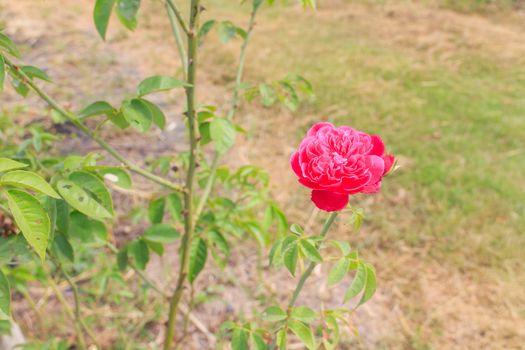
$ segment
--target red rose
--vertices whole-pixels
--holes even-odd
[[[390,170],[394,162],[394,157],[385,153],[385,147],[380,137],[362,132],[346,126],[336,128],[330,123],[316,123],[309,131],[301,143],[298,151],[293,154],[290,161],[292,169],[298,177],[301,184],[312,189],[311,199],[318,208],[327,211],[336,211],[344,209],[348,203],[349,195],[357,193],[374,193],[380,190],[382,177]]]

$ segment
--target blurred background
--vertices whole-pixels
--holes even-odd
[[[315,95],[293,113],[282,107],[266,107],[244,101],[238,121],[248,132],[227,162],[236,165],[251,163],[264,167],[270,174],[272,193],[293,222],[306,222],[311,212],[307,189],[300,188],[288,166],[289,156],[311,124],[322,119],[381,135],[389,151],[398,157],[399,169],[385,181],[380,195],[354,197],[352,205],[363,208],[366,218],[359,233],[343,220],[334,236],[350,241],[377,268],[378,292],[370,302],[356,312],[341,349],[525,349],[525,3],[516,0],[368,1],[320,0],[316,13],[291,2],[266,6],[257,21],[247,59],[245,81],[257,83],[275,81],[290,73],[301,74],[312,83]],[[161,1],[143,1],[136,31],[131,34],[119,25],[111,24],[106,43],[99,39],[92,21],[92,1],[69,0],[0,0],[0,25],[24,51],[24,62],[44,68],[56,83],[47,88],[54,97],[76,110],[97,98],[118,102],[146,76],[179,71],[179,61]],[[233,85],[239,41],[223,44],[213,32],[201,49],[198,98],[202,104],[226,105]],[[184,149],[185,138],[180,111],[184,103],[182,93],[158,97],[171,123],[168,131],[140,139],[132,132],[117,132],[110,141],[139,161]],[[231,258],[235,276],[244,285],[244,291],[229,286],[211,292],[194,313],[213,333],[231,310],[251,312],[249,291],[255,289],[250,257],[239,252]],[[1,120],[4,125],[46,118],[44,105],[32,97],[29,107],[13,94],[3,100]],[[215,18],[246,26],[250,7],[231,0],[208,0],[203,20]],[[341,300],[344,289],[326,289],[321,282],[328,271],[320,270],[312,279],[302,300],[305,304]],[[15,307],[22,330],[30,336],[42,336],[42,330],[27,313],[22,301]],[[268,277],[269,284],[286,296],[297,282],[283,274]],[[66,335],[68,326],[58,315],[46,317],[45,333]],[[162,263],[150,265],[148,273],[162,280]],[[97,151],[95,146],[72,142],[68,147],[82,151]],[[98,330],[101,338],[113,339],[116,329]],[[200,341],[195,334],[194,349],[207,348]],[[113,311],[93,309],[93,313],[109,313]],[[359,337],[349,331],[356,327]],[[122,235],[130,234],[124,225]]]

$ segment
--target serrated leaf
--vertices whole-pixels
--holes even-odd
[[[60,197],[56,191],[41,177],[37,174],[32,172],[21,170],[14,170],[16,171],[11,171],[3,175],[0,179],[0,184],[14,186],[29,189],[33,191],[39,192],[54,198],[60,199]]]
[[[349,260],[345,258],[340,258],[334,265],[330,271],[328,277],[328,286],[332,286],[338,283],[345,277],[349,270],[350,262]]]
[[[161,197],[150,201],[148,208],[148,216],[150,223],[155,224],[161,223],[163,221],[165,208],[166,198],[167,197]]]
[[[293,309],[291,313],[291,318],[308,324],[312,322],[316,318],[316,314],[313,310],[308,307],[304,306],[300,306],[293,308]]]
[[[137,92],[138,96],[143,96],[152,93],[156,92],[165,91],[176,88],[181,87],[186,87],[190,85],[182,80],[180,80],[170,76],[163,76],[157,75],[145,79],[138,85]]]
[[[233,329],[232,338],[232,350],[249,350],[248,341],[249,337],[249,333],[246,330],[238,328]]]
[[[296,241],[287,246],[285,250],[283,247],[283,260],[284,264],[288,270],[292,275],[293,276],[295,276],[296,267],[297,265],[298,255],[299,249]]]
[[[193,239],[190,249],[189,256],[189,264],[188,279],[190,283],[193,283],[197,277],[204,267],[207,259],[207,247],[205,242],[201,238],[197,237]]]
[[[20,57],[20,53],[18,49],[14,43],[7,36],[2,33],[0,33],[0,47],[4,48],[4,50],[13,56],[14,56],[18,58]]]
[[[228,119],[222,118],[215,118],[210,124],[210,137],[214,142],[216,149],[218,153],[223,154],[227,152],[231,148],[235,142],[235,129],[232,123]]]
[[[113,8],[114,0],[96,0],[96,1],[93,13],[93,18],[97,31],[103,40],[105,40],[108,25],[111,14]]]
[[[316,343],[311,328],[307,326],[303,323],[295,320],[290,320],[288,324],[289,329],[298,337],[309,350],[316,350]]]
[[[265,309],[262,316],[263,318],[264,319],[268,321],[273,322],[281,321],[287,318],[287,313],[279,307],[275,306],[272,306]]]
[[[137,20],[136,16],[140,6],[140,0],[117,0],[116,12],[120,21],[124,26],[130,30],[134,30],[137,24]]]
[[[69,180],[77,184],[77,185],[95,196],[95,200],[101,204],[112,216],[113,214],[113,204],[111,195],[105,185],[103,181],[96,176],[90,173],[82,171],[77,171],[69,174]]]
[[[27,164],[19,162],[6,158],[0,158],[0,172],[5,172],[13,170],[18,169],[24,168],[28,166]]]
[[[44,81],[51,82],[53,82],[52,81],[48,74],[39,68],[34,66],[26,65],[22,66],[20,66],[20,69],[30,78],[37,78]]]
[[[356,274],[350,286],[347,290],[344,297],[344,303],[358,295],[362,291],[365,286],[367,277],[367,273],[365,265],[361,263],[358,267]]]
[[[152,122],[152,116],[150,111],[146,104],[139,99],[131,99],[133,100],[123,103],[121,109],[122,113],[126,121],[133,127],[142,132],[146,132],[150,129]]]
[[[97,220],[104,220],[112,217],[111,213],[106,208],[91,197],[88,193],[73,182],[68,180],[60,180],[57,184],[57,188],[59,193],[66,201],[69,205],[84,214]]]
[[[10,286],[9,281],[4,274],[0,268],[0,319],[9,319],[11,314],[11,306],[10,308],[11,301]]]
[[[40,257],[43,262],[44,260],[49,238],[51,225],[49,217],[45,210],[37,199],[25,192],[17,190],[7,190],[8,205],[17,225],[20,229],[28,242]]]
[[[139,239],[133,241],[128,244],[128,250],[129,254],[133,257],[136,267],[141,270],[144,270],[149,260],[149,250],[147,245],[144,241]]]
[[[171,216],[173,220],[176,220],[182,223],[184,219],[182,214],[183,208],[182,200],[181,199],[179,195],[175,193],[173,193],[166,197],[167,199],[168,209]]]
[[[180,237],[180,233],[176,229],[169,225],[165,224],[157,224],[152,226],[145,230],[143,235],[143,239],[148,241],[165,244],[173,243],[175,241]]]
[[[207,239],[217,247],[221,252],[227,256],[229,255],[230,251],[230,249],[228,243],[224,237],[221,233],[215,230],[208,231],[207,238]]]
[[[376,276],[374,268],[370,264],[366,263],[363,265],[365,266],[366,274],[366,280],[363,294],[360,301],[358,305],[359,306],[365,303],[372,298],[372,297],[375,293],[376,289]]]
[[[96,101],[87,106],[77,113],[77,117],[80,119],[84,119],[93,116],[104,115],[111,116],[115,113],[115,109],[112,105],[105,101]]]
[[[143,99],[139,99],[149,108],[153,123],[156,124],[162,131],[165,127],[166,121],[166,118],[164,114],[160,108],[155,104],[150,101]]]
[[[303,239],[300,241],[301,249],[302,251],[307,258],[313,262],[317,263],[321,263],[323,260],[317,248],[311,243],[307,240]]]

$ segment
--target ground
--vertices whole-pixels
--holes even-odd
[[[237,119],[249,132],[229,160],[232,164],[255,163],[270,171],[273,194],[293,221],[304,222],[310,213],[306,190],[300,189],[288,167],[288,158],[306,129],[317,120],[327,120],[380,134],[391,152],[399,158],[399,170],[386,180],[381,195],[354,198],[353,204],[363,208],[368,217],[360,233],[352,233],[351,226],[341,221],[334,236],[347,239],[376,267],[380,288],[372,301],[356,312],[352,320],[361,335],[347,335],[346,344],[367,349],[522,349],[525,343],[525,275],[524,270],[525,182],[525,12],[509,8],[461,12],[430,2],[392,1],[375,2],[334,0],[320,3],[316,13],[291,4],[266,8],[258,19],[247,58],[246,81],[271,83],[290,72],[304,75],[314,86],[316,97],[294,114],[283,108],[262,108],[256,103],[244,103]],[[23,47],[25,62],[45,68],[56,82],[48,91],[65,105],[78,109],[90,101],[103,98],[117,102],[143,78],[157,73],[178,72],[178,59],[160,3],[145,1],[137,31],[131,34],[116,23],[111,23],[107,43],[100,42],[91,20],[91,2],[33,1],[0,1],[1,19],[11,37]],[[224,46],[213,33],[200,51],[202,70],[199,75],[199,102],[227,106],[239,43],[234,41]],[[170,94],[157,101],[168,113],[172,127],[167,131],[139,141],[134,134],[119,133],[110,141],[139,161],[158,154],[170,154],[183,148],[182,94]],[[249,312],[256,306],[248,303],[249,297],[229,286],[221,293],[220,302],[201,305],[194,314],[214,332],[231,307]],[[234,2],[214,0],[208,2],[204,18],[228,19],[245,26],[249,9]],[[323,287],[325,271],[317,271],[301,301],[308,304],[320,299],[334,305],[344,291]],[[253,257],[239,252],[232,259],[234,275],[248,288],[254,289]],[[268,277],[267,286],[279,298],[285,298],[296,281],[284,274]],[[37,118],[44,106],[32,96],[27,116]],[[196,349],[207,345],[202,333],[194,331],[191,342]],[[22,327],[30,334],[39,334],[36,325],[21,318]],[[217,278],[232,281],[212,270],[201,283]],[[23,103],[9,94],[7,106]],[[153,265],[148,273],[157,278],[160,272]],[[85,150],[85,141],[72,142]]]

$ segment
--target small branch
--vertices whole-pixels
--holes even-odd
[[[174,37],[181,62],[181,66],[183,70],[185,80],[187,75],[187,70],[186,53],[184,47],[184,43],[180,33],[179,26],[177,22],[176,14],[171,6],[169,6],[169,2],[166,2],[166,8],[170,22],[171,29]]]
[[[12,63],[8,58],[4,58],[7,65],[13,74],[19,78],[27,85],[41,98],[45,101],[55,110],[76,126],[80,130],[93,140],[109,153],[114,158],[119,161],[131,171],[140,175],[152,181],[178,192],[184,192],[183,187],[171,182],[148,171],[133,163],[126,158],[115,149],[98,136],[86,126],[72,113],[67,111],[58,104],[55,100],[42,90],[17,66]]]
[[[178,21],[180,26],[187,36],[191,35],[187,25],[180,11],[176,6],[173,1],[174,0],[166,0],[166,3],[170,8],[172,10]],[[193,27],[192,30],[194,29]]]

